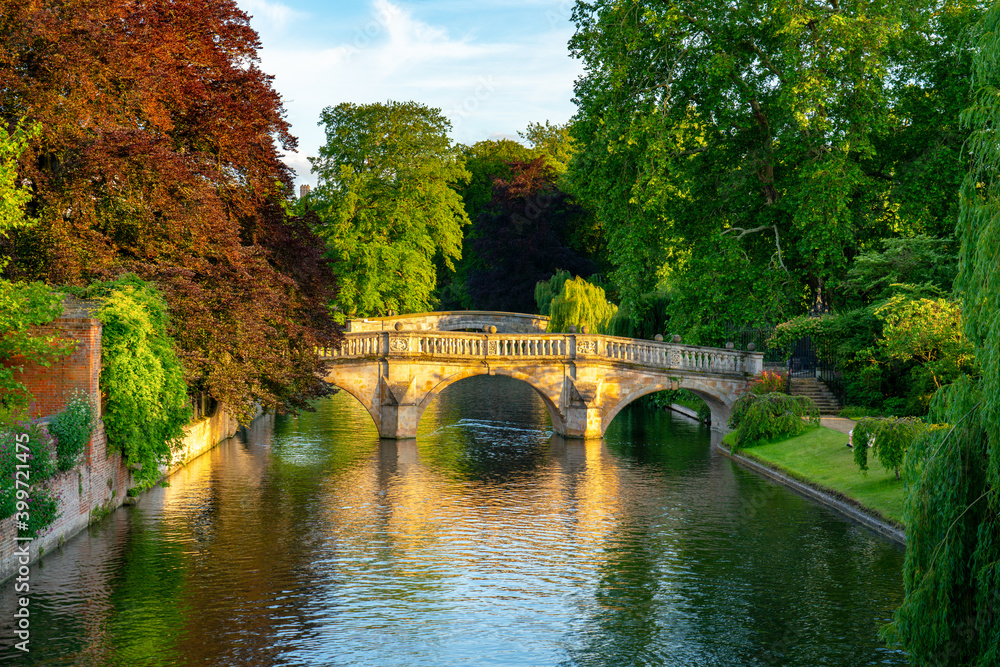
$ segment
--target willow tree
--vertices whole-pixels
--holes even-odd
[[[866,0],[788,1],[667,0],[578,1],[573,16],[578,29],[570,45],[586,69],[576,85],[577,114],[571,127],[576,150],[570,169],[573,193],[595,209],[606,231],[624,308],[639,312],[641,295],[672,286],[671,327],[711,337],[713,323],[786,319],[817,299],[825,300],[844,274],[859,246],[893,234],[936,233],[954,223],[953,206],[901,205],[909,196],[954,201],[960,178],[955,167],[961,139],[944,134],[953,100],[941,93],[942,86],[959,79],[968,59],[944,57],[960,22],[944,20],[971,13],[976,4],[906,0],[873,3]],[[905,169],[931,150],[917,150],[918,145],[941,146],[938,168]],[[925,59],[941,66],[936,71],[917,66]],[[901,139],[912,150],[898,150]]]
[[[572,325],[580,331],[586,325],[591,333],[607,333],[611,321],[619,309],[607,300],[604,289],[577,276],[576,278],[565,280],[560,291],[554,296],[549,306],[550,322],[548,332],[565,332]]]
[[[315,230],[326,242],[328,256],[341,284],[337,305],[348,316],[376,315],[390,310],[413,312],[430,309],[437,280],[436,257],[450,270],[461,256],[463,228],[469,222],[456,186],[469,178],[459,151],[446,136],[451,124],[438,110],[414,102],[393,102],[362,105],[345,103],[323,110],[320,123],[325,125],[326,141],[317,158],[309,158],[320,183],[309,199],[319,217]]]
[[[907,551],[904,568],[905,598],[885,634],[908,650],[913,665],[1000,665],[1000,262],[996,259],[1000,241],[1000,146],[997,123],[1000,113],[1000,6],[995,6],[980,24],[977,53],[972,74],[973,102],[962,118],[972,133],[968,145],[973,164],[962,186],[959,232],[961,238],[960,271],[955,287],[963,300],[966,334],[974,347],[981,374],[977,377],[967,377],[937,393],[930,417],[952,428],[930,433],[916,442],[907,457],[905,475],[910,493],[906,501]]]

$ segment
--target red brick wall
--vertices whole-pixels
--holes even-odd
[[[86,303],[69,299],[64,314],[49,325],[39,328],[39,332],[75,338],[80,343],[70,356],[61,358],[49,367],[26,363],[22,372],[15,372],[15,379],[25,384],[35,397],[29,408],[31,418],[49,417],[61,411],[70,395],[76,390],[84,390],[90,395],[97,411],[95,428],[80,464],[68,471],[58,474],[45,484],[60,498],[59,517],[44,534],[31,542],[32,560],[75,534],[89,523],[91,512],[97,508],[112,509],[121,505],[127,491],[134,482],[118,451],[107,452],[104,424],[100,417],[101,322],[91,316]],[[15,562],[12,558],[16,544],[15,516],[0,522],[0,582],[12,573]]]
[[[14,379],[24,384],[35,398],[29,406],[29,417],[35,419],[53,415],[63,410],[69,396],[76,390],[84,390],[91,396],[100,417],[100,394],[99,381],[101,366],[101,344],[102,326],[100,321],[91,317],[85,310],[74,308],[70,302],[64,315],[47,326],[35,328],[38,333],[74,339],[78,341],[76,349],[70,356],[61,358],[49,367],[29,362],[21,362],[16,365],[23,365],[23,371],[15,371]],[[10,367],[14,362],[7,362]]]

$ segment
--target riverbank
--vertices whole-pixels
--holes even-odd
[[[99,419],[82,461],[69,470],[58,474],[46,484],[58,500],[57,517],[40,535],[29,541],[19,541],[16,519],[13,515],[0,521],[0,584],[17,573],[20,566],[27,566],[124,504],[132,504],[137,500],[127,494],[133,484],[132,475],[119,451],[107,447],[103,423]],[[224,407],[209,415],[184,427],[184,435],[174,453],[171,463],[160,467],[161,478],[165,478],[235,434],[241,425]],[[265,412],[258,407],[254,420],[258,420]]]
[[[718,444],[720,451],[738,462],[844,514],[895,541],[905,545],[905,531],[902,520],[904,494],[903,485],[892,473],[875,466],[871,467],[867,475],[860,472],[853,460],[853,451],[846,446],[847,435],[837,430],[821,426],[795,437],[746,448],[735,453],[731,452],[731,435]]]

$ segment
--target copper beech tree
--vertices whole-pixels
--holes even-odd
[[[322,260],[322,246],[304,221],[287,215],[285,201],[291,191],[291,176],[278,151],[295,148],[280,98],[258,66],[258,37],[245,14],[231,0],[69,0],[0,0],[0,118],[7,128],[40,124],[43,132],[30,142],[19,163],[20,178],[31,187],[26,213],[37,223],[11,232],[0,252],[12,259],[4,272],[10,279],[42,279],[50,284],[82,285],[130,271],[156,283],[166,295],[190,390],[205,391],[245,414],[254,399],[272,407],[297,407],[324,390],[314,349],[340,336],[327,312],[335,281]]]

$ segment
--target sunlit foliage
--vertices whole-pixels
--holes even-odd
[[[349,317],[384,314],[389,311],[414,312],[430,310],[437,281],[436,257],[446,269],[454,270],[454,262],[461,257],[463,227],[469,223],[456,187],[469,177],[458,150],[446,135],[451,125],[439,110],[408,101],[360,105],[345,103],[325,109],[320,117],[327,136],[318,158],[309,158],[320,183],[309,199],[319,218],[314,230],[325,240],[330,263],[339,278],[340,290],[336,305]]]

